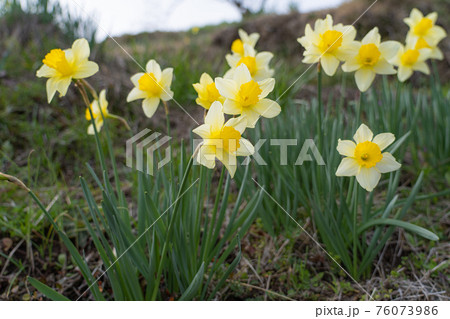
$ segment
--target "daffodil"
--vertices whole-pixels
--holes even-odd
[[[135,87],[130,92],[127,98],[127,102],[129,102],[140,99],[144,99],[142,105],[145,115],[149,118],[151,118],[155,112],[159,104],[160,100],[167,101],[173,98],[173,93],[170,88],[173,75],[173,68],[167,68],[162,71],[158,63],[154,60],[150,60],[146,66],[146,73],[138,73],[132,76],[131,80]]]
[[[216,87],[215,83],[209,74],[203,73],[200,78],[200,82],[193,84],[194,90],[198,93],[198,97],[195,102],[206,109],[209,109],[212,103],[216,101],[223,103],[226,100],[220,94]]]
[[[406,48],[401,44],[398,50],[394,57],[389,60],[390,63],[398,67],[397,73],[399,81],[403,82],[409,78],[413,73],[415,71],[419,71],[426,74],[430,73],[429,66],[424,62],[431,56],[431,49],[426,48],[416,49],[414,43],[407,43]]]
[[[343,72],[355,72],[355,80],[359,90],[363,92],[369,88],[373,81],[376,74],[395,74],[396,72],[395,68],[387,61],[390,59],[397,53],[401,43],[394,41],[389,41],[381,42],[381,37],[376,26],[363,38],[361,42],[357,42],[354,53],[348,58],[342,66]]]
[[[108,118],[109,114],[107,107],[108,107],[108,102],[106,98],[106,91],[102,90],[99,95],[99,99],[92,102],[90,106],[92,112],[87,108],[85,114],[86,120],[91,121],[91,116],[91,112],[95,122],[96,127],[98,132],[100,131],[103,125],[103,118]],[[94,135],[94,129],[93,124],[90,124],[87,131],[89,135]],[[103,117],[102,115],[103,112]]]
[[[212,104],[205,118],[205,124],[201,125],[192,131],[203,139],[197,155],[197,161],[201,164],[211,169],[215,167],[215,160],[216,158],[223,163],[229,172],[232,178],[235,174],[237,163],[236,156],[248,156],[254,154],[254,147],[249,141],[241,137],[246,127],[246,121],[242,118],[233,118],[225,122],[225,118],[222,109],[222,104],[216,100]]]
[[[42,62],[44,63],[35,75],[38,77],[43,77],[48,78],[46,86],[48,101],[50,103],[57,90],[60,94],[60,96],[65,96],[71,83],[72,79],[83,79],[91,76],[98,72],[98,65],[94,62],[88,60],[90,53],[89,45],[87,40],[82,38],[75,41],[70,49],[63,50],[59,49],[52,49],[45,57]]]
[[[231,51],[235,54],[239,56],[244,56],[244,44],[246,44],[254,48],[260,36],[258,33],[253,33],[249,35],[243,29],[239,29],[238,32],[240,38],[233,41],[232,45],[231,46]]]
[[[424,49],[429,49],[430,51],[429,58],[432,59],[443,60],[444,56],[442,52],[439,47],[438,47],[436,42],[431,42],[429,43],[423,38],[407,37],[406,42],[408,46],[412,47],[417,50]]]
[[[355,50],[356,42],[354,41],[356,34],[356,30],[352,25],[346,26],[342,24],[333,25],[333,20],[331,15],[327,15],[325,19],[319,19],[315,21],[314,31],[308,23],[305,28],[305,36],[297,39],[298,42],[305,48],[303,63],[311,64],[320,62],[326,74],[330,76],[334,75],[339,65],[340,61],[343,61],[351,55]]]
[[[383,133],[379,134],[374,137],[372,131],[363,123],[356,132],[353,138],[355,142],[348,140],[338,140],[337,150],[341,155],[346,156],[341,162],[336,172],[336,176],[355,176],[359,184],[365,189],[370,192],[375,188],[378,183],[382,173],[387,173],[393,171],[398,170],[401,166],[389,152],[381,152],[395,140],[395,136],[391,133]]]
[[[215,78],[216,86],[220,94],[226,99],[223,105],[224,113],[234,115],[241,114],[247,121],[247,127],[254,128],[260,116],[268,118],[272,118],[278,115],[281,111],[280,105],[276,102],[265,97],[273,90],[275,83],[275,79],[269,78],[258,82],[253,79],[248,69],[245,65],[237,67],[231,78]]]
[[[409,17],[404,19],[404,21],[410,28],[410,29],[406,37],[412,40],[417,40],[422,39],[427,45],[431,45],[436,46],[442,39],[446,37],[446,32],[442,27],[435,25],[438,16],[436,12],[433,12],[424,17],[421,11],[415,8],[411,12]],[[421,40],[419,46],[425,47],[423,42]]]
[[[227,62],[231,68],[225,75],[226,78],[231,78],[237,67],[241,65],[246,65],[252,77],[256,81],[260,81],[269,78],[274,74],[274,70],[269,68],[269,64],[271,59],[273,58],[273,54],[270,52],[261,52],[257,53],[255,49],[251,46],[247,44],[244,44],[244,55],[227,54],[226,57]]]

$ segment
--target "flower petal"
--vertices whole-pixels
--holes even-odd
[[[211,133],[221,130],[224,124],[224,114],[222,110],[222,105],[220,102],[216,101],[214,102],[213,102],[205,118],[205,123],[210,125],[211,127]]]
[[[360,167],[355,159],[348,157],[344,158],[343,158],[336,172],[336,176],[353,176],[357,175],[360,169]]]
[[[322,65],[323,69],[328,76],[333,76],[335,73],[339,65],[339,60],[334,56],[330,54],[324,54],[320,59],[321,67]]]
[[[155,77],[158,82],[161,80],[161,70],[160,65],[153,59],[149,61],[148,62],[146,65],[146,69],[147,73],[153,73]]]
[[[386,173],[391,172],[397,170],[401,167],[401,164],[397,162],[393,156],[390,153],[386,152],[382,154],[383,158],[382,157],[381,161],[376,164],[376,168],[382,173]]]
[[[375,72],[372,70],[368,68],[361,68],[355,72],[355,79],[358,89],[362,92],[364,92],[369,88],[373,81],[375,77]]]
[[[160,101],[161,100],[157,97],[153,97],[149,98],[145,98],[143,101],[142,105],[145,115],[149,118],[151,118],[154,114],[156,111]]]
[[[411,68],[400,65],[398,68],[397,72],[398,78],[400,82],[404,82],[406,80],[413,74],[413,72]]]
[[[222,149],[218,149],[220,150],[216,150],[216,157],[224,164],[228,171],[231,177],[232,178],[233,178],[236,171],[237,165],[237,160],[235,155],[230,154]]]
[[[78,79],[86,78],[91,76],[98,72],[99,68],[97,64],[97,63],[90,61],[86,61],[82,63],[81,63],[76,66],[76,69],[73,75],[73,78]]]
[[[396,71],[393,66],[384,59],[380,59],[377,64],[373,67],[374,72],[378,74],[395,74],[396,72]]]
[[[281,108],[279,104],[275,101],[268,99],[262,99],[254,105],[251,108],[262,116],[266,118],[271,118],[275,117],[281,112]]]
[[[380,150],[383,150],[395,141],[395,135],[391,133],[382,133],[375,136],[372,142],[376,144],[380,147]]]
[[[356,145],[353,141],[349,140],[343,140],[339,139],[338,141],[337,150],[338,151],[340,155],[351,157],[353,157],[355,151]]]
[[[130,92],[127,97],[127,102],[130,102],[139,99],[143,99],[147,98],[147,93],[135,87]]]
[[[192,132],[198,135],[202,138],[205,139],[209,138],[211,134],[210,129],[211,126],[208,124],[203,124],[192,130]]]
[[[370,192],[375,188],[379,181],[381,176],[381,173],[375,168],[369,168],[361,167],[360,171],[359,172],[356,176],[356,178],[359,184],[365,189]]]
[[[241,138],[239,141],[240,146],[236,153],[237,156],[249,156],[253,154],[254,152],[254,147],[251,143],[251,142],[244,138]]]
[[[88,41],[86,39],[82,38],[83,39],[78,39],[73,43],[72,48],[72,55],[73,53],[74,62],[80,61],[84,60],[88,58],[90,54],[90,50]]]
[[[46,83],[46,88],[48,100],[48,103],[50,103],[54,96],[57,90],[57,86],[56,79],[54,78],[49,78]]]
[[[173,68],[167,68],[162,71],[161,80],[160,82],[163,87],[170,87],[172,81],[173,75]]]
[[[215,166],[215,153],[216,147],[212,145],[202,145],[199,150],[197,157],[197,162],[205,166],[210,169],[213,169]]]
[[[357,130],[353,138],[357,144],[367,141],[372,141],[373,135],[372,131],[364,124],[361,124],[359,128]]]
[[[215,80],[216,87],[220,94],[221,95],[226,98],[233,99],[235,98],[238,93],[239,89],[239,88],[236,82],[231,79],[217,78]]]
[[[51,68],[44,64],[44,66],[43,64],[39,70],[37,70],[36,75],[38,77],[52,77],[57,75],[57,71],[55,69]]]
[[[266,97],[269,93],[273,91],[275,84],[275,79],[273,78],[269,78],[262,81],[258,82],[258,84],[262,92],[259,96],[259,99],[262,99]]]
[[[131,81],[135,87],[139,87],[139,81],[138,83],[139,79],[146,73],[141,72],[139,73],[138,73],[134,75],[130,78]]]
[[[236,115],[241,114],[242,110],[242,106],[235,101],[231,99],[226,99],[223,105],[223,111],[225,114]]]
[[[397,54],[401,46],[401,44],[399,42],[395,41],[385,41],[381,43],[379,47],[379,50],[381,54],[386,60],[390,60],[391,59]]]

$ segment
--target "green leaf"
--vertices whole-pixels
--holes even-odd
[[[394,219],[387,218],[383,219],[379,219],[370,221],[361,226],[358,230],[358,234],[362,232],[368,228],[378,225],[387,225],[399,227],[423,237],[430,240],[435,241],[439,240],[438,236],[432,232],[422,227],[406,222]]]
[[[204,269],[204,262],[203,262],[200,268],[190,284],[182,295],[179,300],[181,301],[186,300],[191,300],[194,298],[198,291],[203,281]]]
[[[27,277],[28,280],[36,289],[47,297],[54,301],[69,301],[71,300],[62,295],[57,292],[50,287],[35,279],[31,277]]]

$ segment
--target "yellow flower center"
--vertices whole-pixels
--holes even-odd
[[[416,63],[419,57],[420,53],[417,49],[410,49],[403,53],[403,54],[401,57],[401,62],[402,64],[407,66],[411,66]]]
[[[91,103],[90,106],[94,120],[98,118],[96,117],[100,117],[100,120],[102,120],[101,114],[99,109],[97,108],[93,108],[93,103]],[[85,114],[86,120],[90,121],[91,119],[91,114],[88,108],[86,108],[86,110]],[[104,116],[106,117],[108,114],[108,112],[107,107],[102,107],[101,110]]]
[[[43,63],[49,67],[54,69],[60,73],[61,75],[66,76],[70,75],[74,72],[72,67],[67,60],[64,51],[60,49],[53,49],[47,54],[43,60]]]
[[[216,87],[214,82],[209,84],[206,87],[206,94],[207,94],[206,98],[208,101],[208,102],[212,103],[215,101],[219,100],[220,96],[220,94]]]
[[[233,153],[237,151],[238,148],[239,150],[240,145],[239,141],[241,137],[241,134],[237,130],[232,127],[226,126],[224,126],[221,130],[219,134],[216,138],[221,139],[222,141],[221,147],[226,151],[229,153]]]
[[[415,50],[418,50],[424,48],[431,48],[428,44],[425,39],[421,38],[419,38],[416,43],[415,48]]]
[[[256,104],[259,100],[259,96],[262,92],[261,88],[259,87],[258,83],[253,80],[241,85],[238,93],[238,97],[237,102],[243,106],[244,107],[245,107]]]
[[[244,55],[244,46],[242,41],[243,40],[237,39],[233,41],[232,44],[231,48],[232,52],[242,55]]]
[[[360,166],[368,168],[374,167],[383,158],[380,147],[375,143],[368,141],[357,144],[354,153],[354,157]]]
[[[381,53],[376,45],[372,43],[364,45],[363,44],[359,50],[359,54],[358,57],[361,64],[367,66],[372,66],[376,64],[379,60]]]
[[[253,76],[256,72],[257,67],[256,66],[256,60],[254,57],[248,56],[246,57],[242,57],[237,64],[237,66],[244,64],[246,65],[251,75]]]
[[[151,96],[159,96],[162,90],[161,86],[158,82],[154,74],[152,73],[145,73],[138,81],[140,90],[148,92]]]
[[[332,53],[342,45],[343,35],[343,33],[338,31],[333,30],[329,30],[320,35],[321,40],[318,46],[320,51],[323,53]]]
[[[433,27],[433,22],[431,19],[427,18],[422,18],[419,23],[415,26],[413,30],[414,34],[418,36],[422,36],[426,35],[429,30]]]

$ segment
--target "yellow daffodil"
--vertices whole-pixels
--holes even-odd
[[[238,39],[234,40],[231,46],[231,51],[236,55],[241,57],[244,56],[244,44],[246,44],[254,48],[260,36],[258,33],[253,33],[249,35],[243,29],[239,29],[238,31],[240,39]]]
[[[298,42],[305,48],[303,63],[311,64],[320,62],[326,74],[330,76],[334,75],[339,65],[340,61],[343,61],[351,55],[355,50],[356,42],[354,41],[356,34],[356,30],[352,25],[346,26],[342,24],[333,25],[333,20],[331,15],[327,15],[325,19],[319,19],[315,21],[314,31],[308,23],[305,28],[305,36],[297,39]]]
[[[387,173],[393,171],[398,170],[401,166],[389,152],[381,152],[395,140],[395,136],[391,133],[383,133],[376,135],[373,139],[373,132],[363,123],[356,132],[353,138],[356,143],[350,140],[338,140],[337,150],[341,155],[346,156],[341,162],[336,172],[336,176],[355,176],[359,184],[365,189],[370,192],[375,188],[378,183],[382,173]]]
[[[269,68],[269,64],[271,59],[273,58],[273,54],[269,52],[261,52],[257,53],[255,49],[251,46],[247,44],[244,44],[244,54],[241,56],[233,54],[234,55],[228,54],[226,55],[226,59],[231,69],[225,74],[225,78],[229,78],[233,77],[233,74],[237,67],[241,65],[246,65],[252,77],[256,81],[260,81],[269,78],[274,74],[274,70]]]
[[[99,132],[103,125],[103,118],[106,118],[110,115],[107,109],[108,105],[108,101],[106,99],[106,91],[102,89],[99,96],[99,100],[94,100],[90,106],[97,130]],[[86,108],[85,116],[87,121],[91,121],[91,114],[88,108]],[[92,124],[90,124],[87,131],[89,135],[94,135],[94,128]],[[103,112],[103,116],[102,115]]]
[[[220,94],[226,99],[223,105],[224,113],[234,115],[241,114],[247,121],[247,127],[254,128],[256,123],[260,116],[268,118],[272,118],[278,115],[281,111],[280,105],[275,101],[265,98],[273,89],[276,81],[272,78],[257,82],[253,80],[249,71],[245,65],[240,65],[236,69],[231,78],[215,78],[216,86]]]
[[[427,48],[417,49],[415,48],[415,44],[409,42],[406,46],[400,45],[398,52],[388,61],[392,64],[398,67],[397,73],[399,81],[403,82],[409,78],[413,73],[415,71],[419,71],[426,74],[430,73],[429,66],[424,62],[431,56],[431,50]]]
[[[446,37],[446,32],[442,27],[435,25],[438,16],[436,12],[433,12],[424,17],[421,11],[415,8],[411,12],[409,17],[404,19],[404,21],[410,28],[407,37],[412,41],[422,39],[427,45],[431,45],[436,46],[442,39]],[[423,42],[421,42],[420,46],[425,47]]]
[[[51,50],[45,57],[42,62],[44,63],[35,75],[38,77],[43,77],[48,78],[46,86],[48,101],[50,103],[57,90],[60,94],[60,96],[65,96],[71,83],[72,79],[81,79],[89,77],[98,72],[98,65],[94,62],[87,60],[90,54],[90,50],[88,42],[86,39],[78,39],[73,43],[72,48],[64,50],[58,49]]]
[[[131,80],[135,87],[132,89],[127,98],[127,102],[129,102],[140,99],[144,99],[142,104],[145,115],[149,118],[151,118],[155,112],[159,104],[160,100],[167,101],[173,98],[173,93],[170,88],[173,75],[173,68],[167,68],[162,71],[158,63],[154,60],[150,60],[146,66],[146,73],[138,73],[132,76]]]
[[[395,74],[396,71],[392,65],[387,62],[397,53],[401,43],[394,41],[389,41],[381,42],[381,37],[376,26],[363,38],[361,42],[357,42],[354,53],[348,58],[342,66],[343,72],[355,72],[355,80],[359,90],[362,92],[366,91],[372,83],[376,74]]]
[[[232,178],[235,174],[237,163],[236,156],[248,156],[254,154],[254,147],[250,142],[241,137],[246,127],[246,122],[242,117],[238,118],[232,118],[225,123],[225,119],[221,103],[217,101],[213,102],[205,118],[205,124],[201,125],[192,131],[204,140],[198,151],[197,161],[201,164],[211,169],[215,167],[215,158],[222,162],[228,170]]]
[[[412,47],[417,50],[424,49],[429,49],[430,51],[429,58],[432,59],[443,60],[444,56],[442,52],[438,47],[436,42],[431,42],[429,43],[423,38],[407,37],[406,42],[408,46]]]
[[[206,109],[209,109],[212,103],[216,101],[223,103],[226,100],[220,94],[216,87],[215,83],[209,74],[203,73],[200,78],[200,82],[193,84],[194,90],[198,93],[198,97],[195,102]]]

